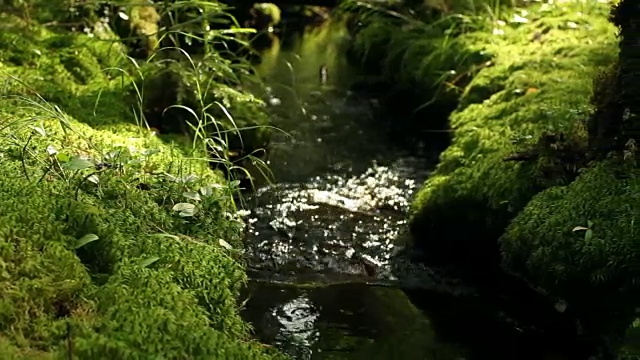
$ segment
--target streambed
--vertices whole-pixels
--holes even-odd
[[[341,25],[329,21],[322,26],[310,28],[301,33],[288,34],[265,51],[257,70],[268,86],[262,96],[269,102],[273,125],[287,133],[276,132],[271,145],[268,162],[276,180],[274,184],[262,184],[248,200],[249,210],[246,249],[250,280],[243,317],[254,326],[256,337],[298,359],[571,359],[563,340],[535,332],[510,317],[511,300],[499,294],[486,294],[448,274],[444,269],[429,268],[407,260],[402,246],[410,198],[435,166],[441,144],[421,144],[416,148],[404,147],[401,140],[391,138],[384,125],[394,121],[380,121],[379,101],[373,95],[350,92],[350,85],[359,78],[358,70],[347,64],[343,46],[349,40],[347,32]],[[405,294],[412,294],[421,301],[419,311]],[[328,75],[327,82],[320,81],[319,70],[326,67]]]

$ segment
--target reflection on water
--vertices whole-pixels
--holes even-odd
[[[454,344],[439,340],[425,317],[397,289],[372,287],[361,284],[338,285],[314,288],[299,288],[261,283],[252,283],[250,289],[253,294],[247,306],[246,318],[256,326],[256,334],[261,341],[274,344],[296,359],[408,359],[464,359],[462,351]]]

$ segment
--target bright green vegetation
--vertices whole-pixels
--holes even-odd
[[[404,84],[420,83],[426,101],[436,94],[435,102],[458,99],[457,108],[448,119],[453,133],[452,144],[441,154],[440,165],[415,198],[411,219],[416,245],[448,255],[446,259],[474,260],[476,264],[497,264],[501,257],[506,268],[553,297],[566,300],[568,313],[589,317],[584,325],[590,330],[618,331],[626,326],[638,294],[631,266],[635,264],[631,249],[640,232],[639,172],[633,166],[610,161],[587,165],[585,158],[588,137],[585,125],[592,111],[593,78],[617,62],[618,46],[615,27],[608,21],[611,3],[565,1],[552,4],[534,2],[525,8],[502,9],[495,7],[483,13],[467,11],[428,25],[419,20],[386,15],[381,22],[368,21],[381,15],[364,15],[365,27],[357,32],[356,50],[364,60],[382,60],[384,75]],[[447,36],[435,35],[443,26],[453,29]],[[624,319],[625,324],[611,324],[616,319]]]
[[[565,182],[570,169],[552,160],[552,156],[560,153],[565,148],[576,149],[587,140],[583,124],[589,113],[593,78],[603,67],[613,63],[617,52],[614,27],[607,22],[608,5],[602,4],[587,6],[568,3],[552,6],[545,12],[539,8],[528,8],[527,23],[497,26],[505,35],[493,35],[489,33],[472,33],[462,36],[491,55],[491,64],[479,71],[462,94],[460,105],[450,118],[450,124],[454,131],[453,143],[441,156],[441,161],[434,175],[419,193],[414,203],[413,222],[420,235],[425,237],[435,228],[437,234],[482,248],[490,244],[472,244],[480,240],[493,242],[511,219],[524,207],[534,194],[547,186]],[[523,163],[503,161],[509,156],[520,151],[526,151],[532,144],[535,151],[544,153],[536,161]],[[485,229],[489,236],[485,239],[470,238],[465,229],[457,224],[465,224],[478,229]],[[565,134],[565,139],[550,144],[536,143],[543,134]],[[431,241],[426,238],[417,241]]]
[[[640,216],[640,205],[637,198],[640,193],[640,170],[605,162],[588,169],[569,185],[552,187],[536,195],[510,225],[501,239],[502,250],[506,267],[516,272],[554,296],[565,300],[568,304],[567,311],[589,315],[589,320],[600,330],[612,320],[622,318],[627,320],[633,315],[637,300],[637,290],[634,275],[633,253],[630,248],[633,242],[637,242],[640,226],[637,221]]]
[[[514,216],[525,206],[532,196],[544,188],[571,179],[571,170],[553,162],[550,156],[541,156],[534,162],[506,162],[502,160],[513,154],[530,149],[543,155],[559,153],[538,140],[543,134],[566,134],[565,140],[559,141],[559,148],[578,148],[587,140],[583,124],[589,114],[593,76],[615,61],[617,52],[614,26],[607,21],[608,4],[595,3],[588,5],[575,2],[554,4],[534,4],[522,10],[493,9],[489,13],[447,17],[434,25],[428,26],[402,20],[408,31],[390,31],[388,24],[400,21],[391,19],[385,25],[373,22],[358,33],[357,49],[368,52],[370,58],[381,57],[371,52],[387,48],[392,50],[382,59],[392,68],[401,69],[397,74],[399,82],[422,82],[427,101],[435,94],[437,103],[441,97],[459,99],[457,108],[449,119],[453,134],[452,144],[442,155],[437,170],[418,195],[413,206],[412,225],[420,243],[447,248],[458,254],[461,242],[471,252],[484,256],[495,251],[495,240]],[[483,236],[469,237],[468,228],[482,229]],[[442,35],[442,26],[452,29],[449,36],[436,36],[437,31]],[[428,118],[420,121],[434,121]]]
[[[56,359],[61,358],[104,359],[185,358],[196,359],[280,359],[280,354],[250,339],[247,326],[239,316],[237,299],[246,277],[238,250],[243,226],[232,198],[239,186],[209,168],[204,147],[178,136],[160,138],[143,126],[144,96],[138,97],[133,84],[149,65],[137,67],[125,55],[117,38],[106,30],[87,35],[52,30],[3,11],[0,15],[0,188],[0,357],[4,359]],[[245,92],[216,84],[217,93],[227,90],[231,113],[253,110],[257,119],[264,116]]]

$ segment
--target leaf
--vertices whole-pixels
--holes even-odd
[[[80,156],[74,156],[71,160],[63,165],[63,167],[68,169],[71,170],[77,171],[82,170],[93,167],[94,165],[92,162],[85,158]]]
[[[88,181],[97,185],[99,183],[99,179],[97,175],[95,174],[91,174],[87,179]]]
[[[166,237],[171,238],[175,240],[179,240],[180,238],[178,236],[170,234],[164,233],[154,233],[156,234],[151,234],[151,236]]]
[[[62,163],[65,163],[69,161],[70,159],[69,155],[65,153],[57,153],[56,156],[57,160]]]
[[[145,268],[149,266],[154,263],[160,259],[159,257],[152,257],[148,258],[139,262],[138,265],[141,267]]]
[[[229,243],[222,239],[219,239],[219,244],[225,248],[229,250],[232,250],[233,248]]]
[[[590,219],[587,223],[587,227],[592,228],[594,224]]]
[[[91,233],[85,235],[81,238],[77,240],[74,249],[78,249],[90,243],[99,239],[98,235],[92,234]]]
[[[188,183],[196,181],[199,178],[195,175],[191,174],[183,178],[182,180],[184,183]]]
[[[586,227],[581,226],[577,226],[572,229],[573,233],[574,232],[582,230],[590,230]]]
[[[44,137],[46,136],[46,132],[43,127],[30,125],[29,127],[33,130],[39,134]]]
[[[49,156],[52,156],[58,154],[58,150],[55,147],[51,145],[50,145],[48,146],[47,146],[46,150]]]
[[[234,180],[230,182],[230,186],[233,188],[235,188],[239,186],[240,184],[240,180]]]
[[[590,241],[592,239],[593,235],[593,231],[590,229],[588,229],[585,233],[585,235],[584,240],[586,241]]]
[[[182,195],[188,199],[196,201],[200,201],[201,200],[200,195],[196,192],[184,192]]]
[[[212,195],[213,194],[213,190],[212,187],[206,186],[200,188],[200,192],[203,196],[207,197]]]
[[[194,215],[197,211],[196,207],[194,204],[186,203],[178,203],[173,206],[173,210],[175,211],[179,211],[179,216],[184,217],[189,217]]]
[[[143,151],[142,154],[147,157],[161,152],[159,149],[158,149],[152,148],[154,149],[148,149]]]

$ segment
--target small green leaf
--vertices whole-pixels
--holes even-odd
[[[186,203],[178,203],[173,206],[173,210],[179,212],[179,216],[184,217],[189,217],[193,216],[197,212],[197,208],[194,204]]]
[[[590,229],[588,229],[585,233],[585,238],[584,236],[585,241],[590,241],[592,239],[593,235],[593,231]]]
[[[139,262],[138,265],[144,268],[148,267],[149,266],[154,263],[160,259],[159,257],[152,257],[148,258]]]
[[[74,249],[78,249],[90,243],[99,239],[100,238],[96,235],[90,233],[77,240]]]
[[[85,158],[80,156],[74,156],[71,160],[63,165],[64,168],[75,171],[83,170],[89,168],[93,167],[94,165],[92,162]]]
[[[70,159],[69,155],[65,153],[57,153],[56,156],[57,160],[62,163],[65,163],[69,161]]]
[[[592,228],[594,224],[593,222],[589,220],[587,223],[588,224],[587,226],[588,228]]]
[[[222,239],[219,239],[219,244],[225,248],[229,250],[232,250],[233,248],[228,242]]]
[[[200,188],[200,192],[203,196],[207,197],[212,195],[213,194],[213,190],[211,187],[207,186]]]
[[[234,180],[230,182],[230,186],[231,188],[235,188],[239,186],[240,184],[240,180]]]
[[[182,195],[188,199],[196,201],[200,201],[201,200],[200,195],[196,192],[184,192]]]

